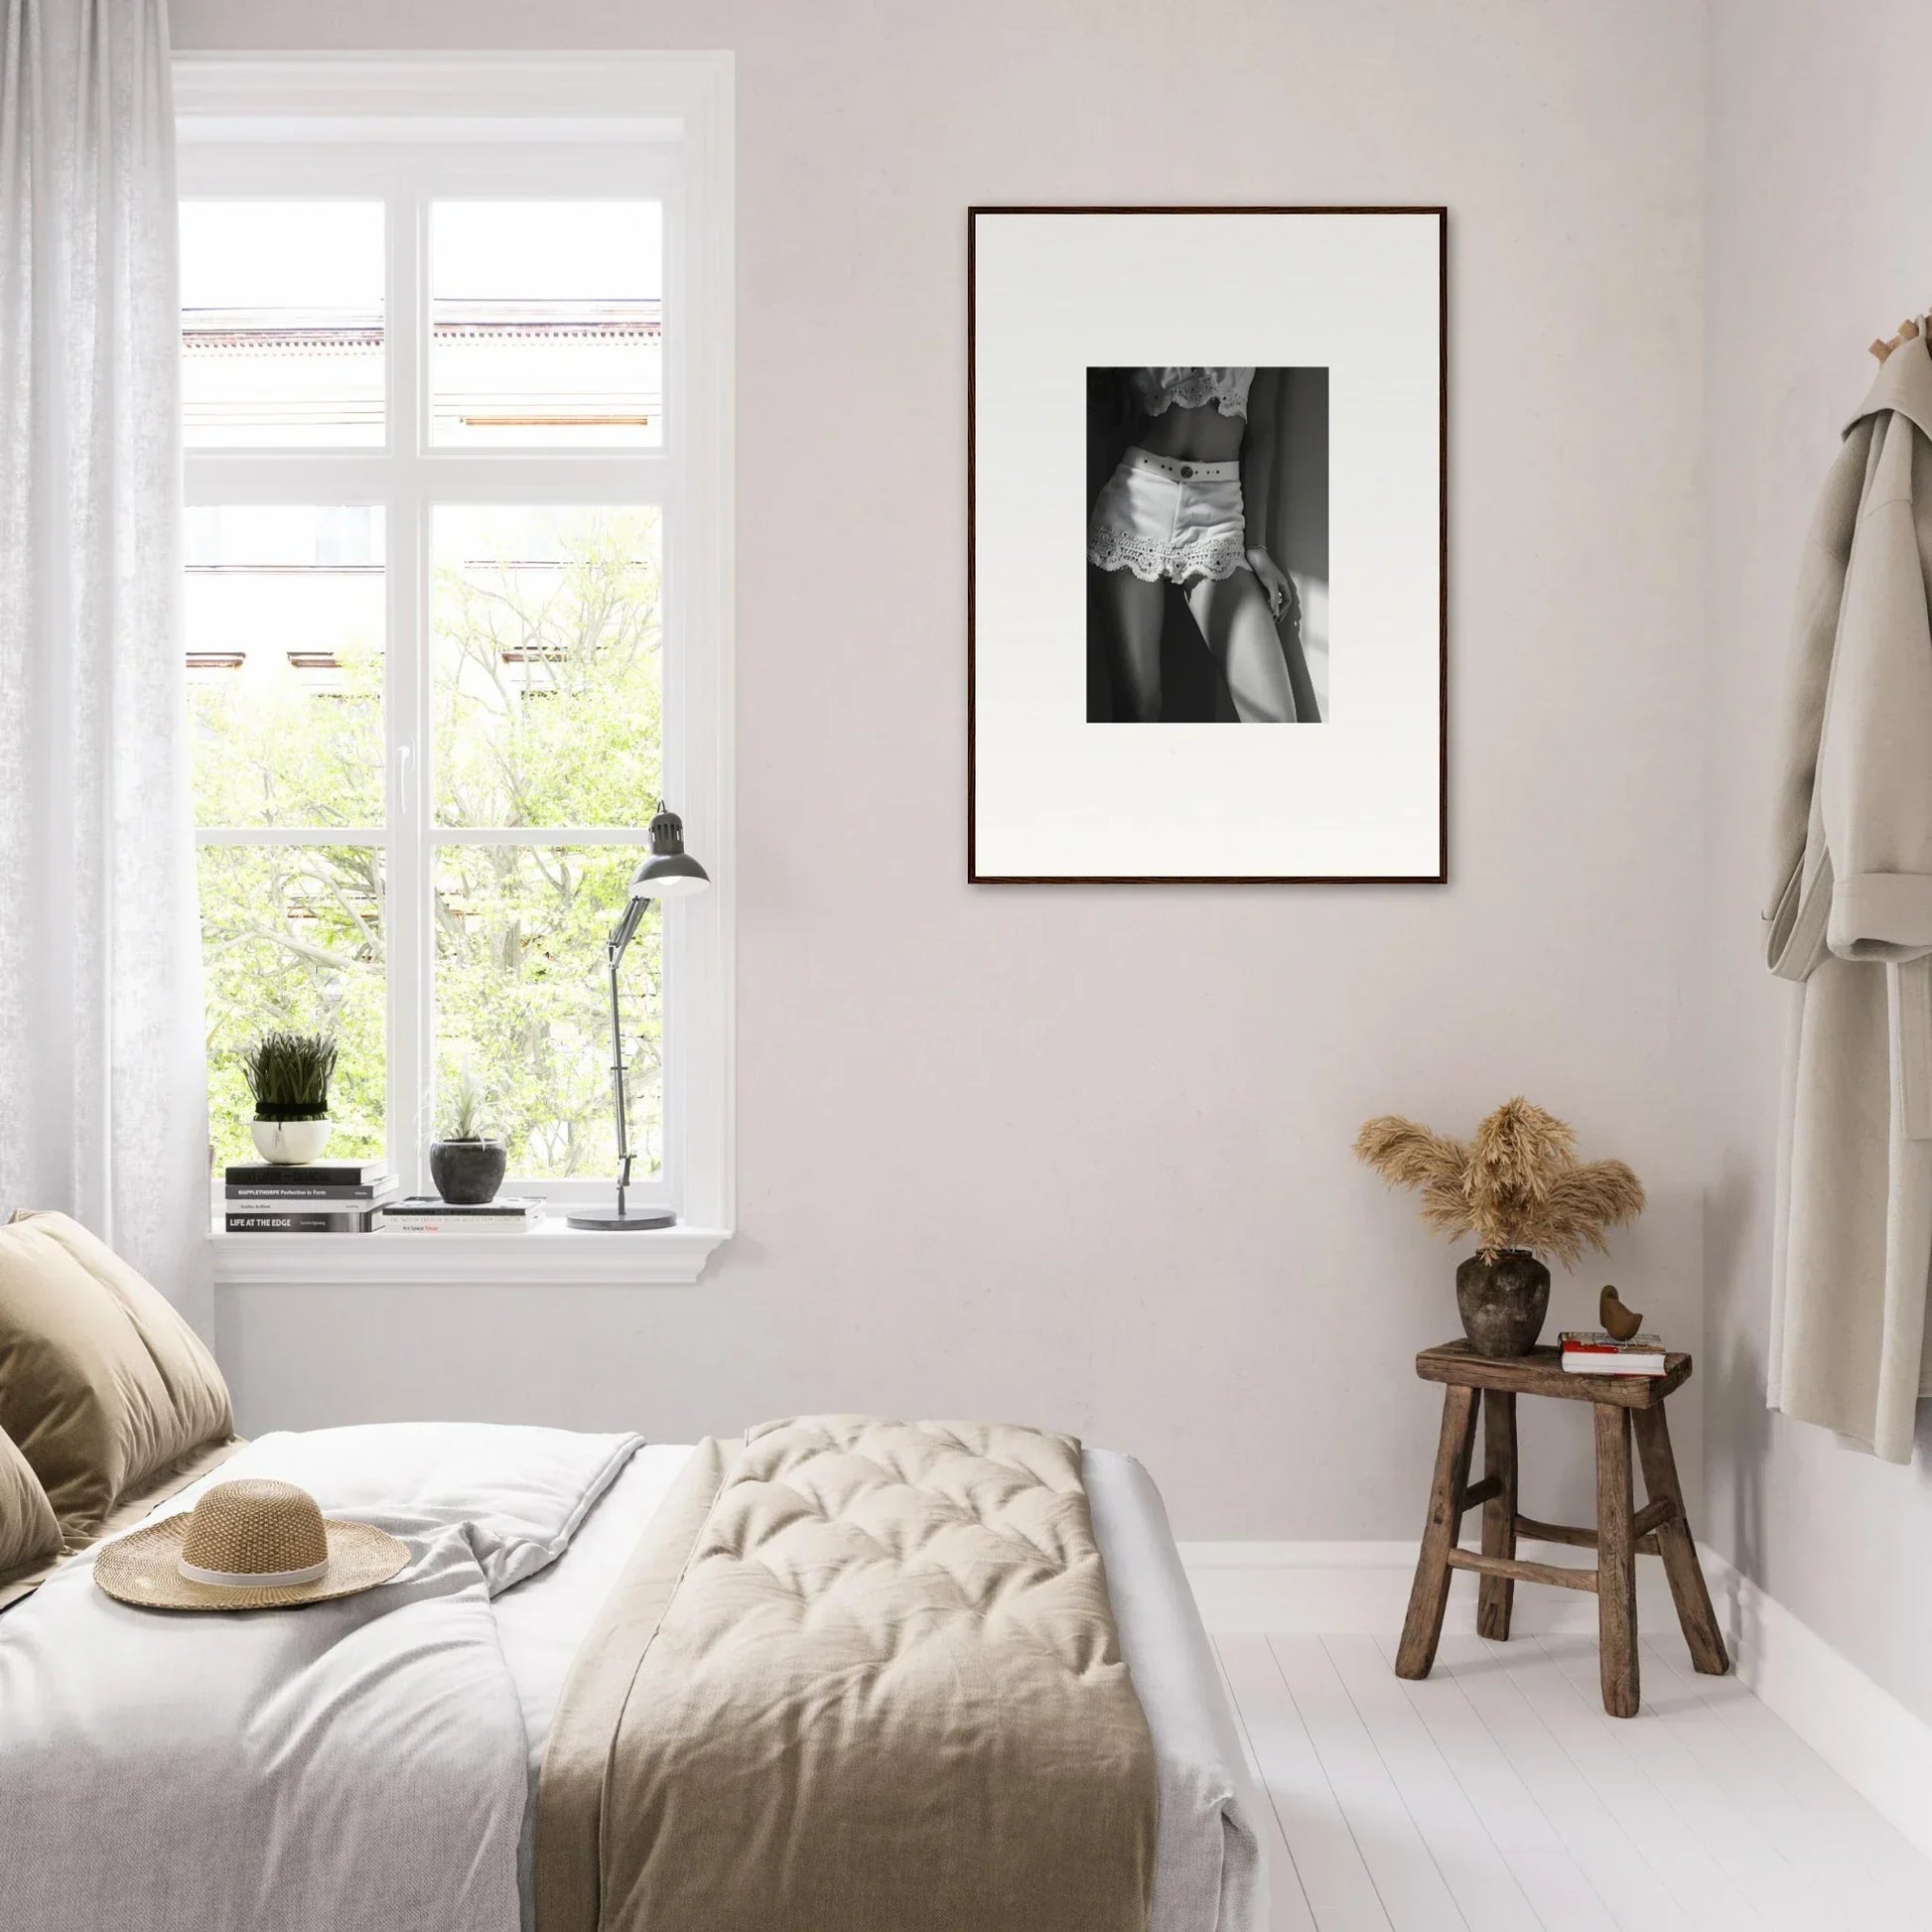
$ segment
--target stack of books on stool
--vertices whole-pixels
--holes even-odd
[[[398,1184],[381,1160],[362,1162],[314,1163],[301,1166],[266,1164],[230,1165],[225,1171],[224,1227],[228,1233],[366,1233],[371,1231],[384,1204],[393,1197]]]
[[[1655,1333],[1641,1332],[1623,1341],[1602,1330],[1560,1332],[1563,1369],[1570,1373],[1620,1376],[1663,1376],[1666,1366],[1664,1343]]]
[[[412,1195],[385,1205],[378,1222],[381,1232],[407,1234],[514,1234],[530,1232],[544,1216],[544,1202],[532,1197],[500,1195],[483,1204],[454,1204],[434,1195]]]

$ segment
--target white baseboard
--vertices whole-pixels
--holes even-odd
[[[1715,1552],[1704,1550],[1705,1572],[1741,1681],[1920,1852],[1932,1859],[1932,1728],[1815,1631]]]
[[[1932,1859],[1932,1729],[1798,1618],[1713,1551],[1702,1550],[1706,1574],[1739,1680],[1923,1854]],[[1394,1635],[1401,1628],[1419,1547],[1412,1541],[1287,1542],[1183,1542],[1181,1558],[1208,1630],[1213,1634],[1302,1633]],[[1596,1603],[1589,1593],[1530,1586],[1516,1591],[1513,1626],[1527,1635],[1595,1631]],[[1651,1631],[1676,1631],[1675,1613],[1659,1562],[1639,1559],[1639,1625]],[[1476,1579],[1464,1572],[1452,1578],[1446,1628],[1460,1635],[1474,1633]],[[1585,1551],[1524,1543],[1519,1554],[1542,1562],[1588,1562]]]
[[[1213,1634],[1277,1633],[1393,1634],[1401,1629],[1419,1552],[1416,1541],[1197,1542],[1180,1544],[1181,1558],[1208,1630]],[[1528,1634],[1594,1632],[1597,1602],[1590,1592],[1524,1585],[1515,1593],[1512,1626]],[[1639,1622],[1675,1618],[1659,1564],[1640,1559],[1638,1581]],[[1452,1579],[1445,1629],[1459,1634],[1475,1633],[1477,1579],[1462,1572]],[[1518,1553],[1528,1560],[1587,1566],[1589,1552],[1524,1540]]]

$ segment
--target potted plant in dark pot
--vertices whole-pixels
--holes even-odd
[[[338,1046],[332,1035],[275,1031],[262,1035],[242,1052],[243,1071],[256,1105],[251,1135],[263,1160],[279,1165],[304,1165],[321,1157],[332,1131],[328,1113],[329,1085],[337,1064]]]
[[[1473,1233],[1480,1245],[1456,1269],[1457,1302],[1466,1335],[1477,1353],[1493,1357],[1522,1356],[1534,1349],[1547,1311],[1551,1275],[1541,1256],[1553,1255],[1570,1267],[1580,1262],[1586,1244],[1604,1251],[1607,1228],[1635,1217],[1645,1205],[1644,1189],[1633,1172],[1621,1161],[1577,1162],[1572,1128],[1518,1096],[1482,1120],[1469,1143],[1444,1136],[1398,1116],[1377,1117],[1362,1126],[1354,1154],[1391,1182],[1419,1190],[1426,1224],[1452,1238]]]
[[[494,1198],[506,1173],[507,1150],[502,1140],[487,1133],[483,1123],[483,1099],[473,1079],[465,1073],[452,1090],[445,1115],[445,1134],[430,1145],[429,1158],[432,1178],[442,1200],[457,1205],[484,1205]]]

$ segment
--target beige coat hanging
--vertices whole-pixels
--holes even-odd
[[[1802,1009],[1782,1127],[1769,1391],[1773,1408],[1831,1429],[1891,1461],[1910,1459],[1916,1402],[1925,1383],[1926,1306],[1932,1247],[1932,358],[1921,336],[1895,345],[1847,433],[1812,523],[1801,573],[1794,668],[1777,805],[1776,868],[1766,942],[1772,971],[1803,984]]]

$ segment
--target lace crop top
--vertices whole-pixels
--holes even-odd
[[[1255,371],[1254,367],[1154,367],[1133,369],[1130,381],[1136,402],[1146,415],[1158,416],[1176,404],[1189,409],[1212,402],[1223,416],[1247,417],[1249,391]]]

